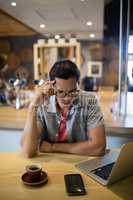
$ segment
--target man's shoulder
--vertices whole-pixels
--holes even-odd
[[[81,90],[79,98],[81,103],[87,103],[88,105],[88,102],[97,101],[98,99],[98,98],[96,94],[97,93],[92,92],[88,92],[88,91]]]

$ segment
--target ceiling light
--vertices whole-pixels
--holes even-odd
[[[79,1],[84,2],[86,0],[81,0]]]
[[[40,28],[45,28],[45,24],[40,24]]]
[[[16,2],[11,2],[11,6],[15,7],[16,6]]]
[[[95,33],[94,35],[93,33],[88,36],[91,38],[95,38]]]
[[[88,26],[91,26],[93,24],[91,23],[93,22],[90,21],[86,22],[87,27]]]
[[[55,39],[60,39],[60,35],[55,35]]]

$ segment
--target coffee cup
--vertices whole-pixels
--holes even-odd
[[[33,165],[28,165],[26,166],[26,170],[28,174],[30,179],[32,180],[30,181],[38,181],[40,179],[42,171],[42,169],[41,165],[37,164],[31,164]]]

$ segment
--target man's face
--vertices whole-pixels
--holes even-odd
[[[77,89],[78,85],[76,79],[77,78],[70,78],[66,80],[64,79],[59,78],[55,78],[56,83],[55,84],[55,90],[57,98],[58,103],[61,109],[67,109],[65,110],[69,109],[75,99],[76,97],[77,99],[78,93]]]

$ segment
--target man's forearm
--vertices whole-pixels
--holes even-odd
[[[82,141],[84,142],[74,143],[56,143],[52,145],[52,151],[55,152],[69,153],[82,155],[93,156],[103,155],[105,152],[105,145],[101,145],[95,144],[90,141]]]
[[[34,107],[30,106],[28,112],[27,119],[24,129],[23,135],[21,141],[22,148],[24,153],[27,157],[30,157],[34,156],[37,150],[39,134],[38,131],[36,117],[36,109]]]

